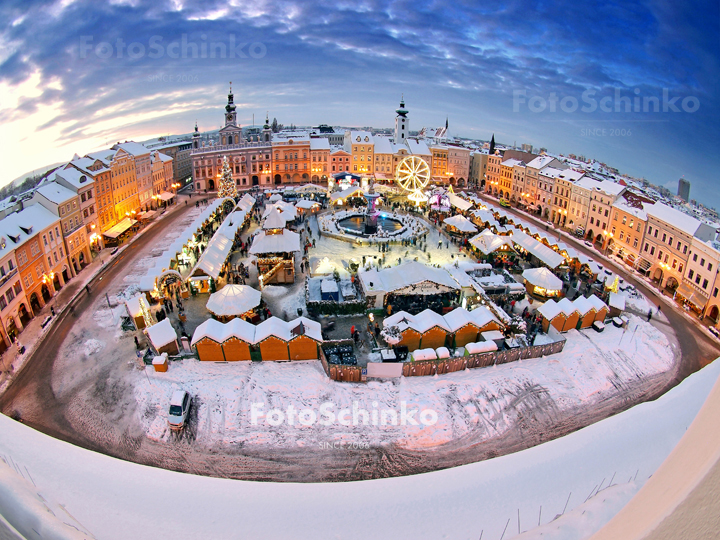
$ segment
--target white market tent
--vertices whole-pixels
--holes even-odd
[[[206,308],[217,316],[222,317],[240,316],[258,306],[261,301],[261,292],[247,285],[240,285],[228,284],[218,291],[210,295]]]
[[[445,269],[431,267],[416,261],[413,261],[378,271],[374,269],[358,273],[365,291],[383,291],[388,293],[410,288],[424,282],[439,285],[443,288],[457,290],[461,288]],[[407,291],[413,294],[438,294],[438,289],[431,288],[421,288],[414,291]]]
[[[522,248],[548,266],[553,269],[565,263],[565,258],[561,255],[546,246],[530,236],[521,231],[515,230],[510,238],[517,245]]]
[[[262,228],[265,230],[280,229],[285,228],[286,224],[286,220],[282,218],[280,212],[274,207],[268,214],[264,221]]]
[[[190,274],[192,276],[199,274],[203,274],[217,280],[224,264],[227,260],[233,245],[236,231],[243,225],[246,215],[246,211],[236,211],[230,213],[215,233]]]
[[[262,230],[254,239],[251,247],[249,253],[253,255],[276,253],[288,253],[300,251],[300,235],[290,230],[284,229],[281,234],[267,234]]]
[[[326,193],[327,189],[321,186],[313,184],[306,184],[294,189],[298,193],[313,193],[311,192],[320,193]]]
[[[140,291],[147,292],[152,291],[155,287],[157,278],[164,272],[170,269],[171,263],[181,252],[183,248],[193,237],[200,228],[222,205],[226,199],[216,199],[190,224],[170,247],[157,258],[157,263],[147,271],[145,275],[139,280],[139,287]]]
[[[318,202],[305,199],[301,199],[295,203],[295,207],[301,209],[311,209],[320,205]]]
[[[286,221],[291,221],[297,218],[297,209],[293,204],[282,201],[280,201],[273,204],[267,205],[264,212],[263,211],[262,219],[264,219],[275,209],[279,211],[281,216]]]
[[[474,233],[478,231],[477,227],[465,217],[461,215],[455,215],[444,220],[444,224],[455,228],[464,233]]]
[[[543,267],[541,268],[528,269],[522,272],[522,277],[525,279],[531,284],[537,287],[549,290],[558,291],[562,289],[562,280],[553,274],[548,268]]]
[[[457,208],[462,211],[466,211],[473,207],[473,203],[469,201],[463,199],[459,197],[453,193],[448,193],[447,195],[450,203],[453,207]]]
[[[237,207],[242,210],[249,211],[254,206],[256,201],[253,197],[246,193],[237,203]]]
[[[485,229],[479,234],[469,240],[469,243],[485,255],[507,248],[514,251],[512,239],[508,236],[494,235],[489,229]]]

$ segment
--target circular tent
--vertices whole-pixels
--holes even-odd
[[[548,268],[543,267],[541,268],[527,269],[522,274],[524,279],[527,292],[533,294],[544,297],[559,296],[562,290],[563,281],[553,274]]]
[[[207,309],[221,319],[229,319],[242,316],[250,312],[261,303],[261,292],[247,285],[237,285],[229,284],[211,295],[206,305]]]

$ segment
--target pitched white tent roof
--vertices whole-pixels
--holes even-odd
[[[262,227],[264,230],[275,229],[280,229],[286,227],[286,220],[282,218],[279,211],[274,207],[269,213],[265,219],[264,223]]]
[[[230,213],[215,233],[191,273],[191,276],[195,274],[196,270],[200,270],[207,275],[215,279],[217,279],[223,266],[227,260],[233,245],[235,233],[244,222],[246,213],[245,211],[236,211]]]
[[[430,267],[416,261],[412,261],[388,269],[367,271],[359,274],[365,290],[392,292],[424,281],[428,281],[454,289],[460,288],[445,269]],[[369,286],[372,281],[373,285]]]
[[[267,235],[265,231],[262,231],[254,238],[253,243],[249,251],[250,254],[281,253],[288,253],[300,250],[300,235],[292,231],[286,229],[280,234],[275,234]]]
[[[456,215],[451,217],[444,220],[444,224],[452,226],[462,232],[466,232],[470,233],[477,232],[477,227],[465,217],[461,215]]]
[[[261,298],[261,292],[247,285],[240,285],[228,284],[218,291],[210,295],[206,308],[217,316],[226,316],[241,315],[251,310],[260,304]]]
[[[295,203],[295,207],[297,208],[306,209],[310,209],[316,206],[320,205],[318,202],[305,199],[301,199]]]
[[[540,268],[528,269],[522,272],[523,278],[533,285],[550,290],[562,290],[562,281],[547,268]]]
[[[469,201],[463,199],[452,193],[448,193],[448,199],[451,205],[457,208],[462,211],[466,211],[473,207],[473,203]]]
[[[551,268],[556,268],[565,262],[564,257],[546,246],[530,236],[519,230],[515,230],[510,238],[515,243],[530,253]]]
[[[487,255],[496,251],[506,246],[513,249],[513,243],[511,237],[507,236],[494,235],[488,228],[468,241],[476,248],[484,254]]]

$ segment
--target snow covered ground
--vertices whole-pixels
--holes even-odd
[[[610,325],[601,335],[593,330],[567,332],[567,344],[561,354],[498,366],[432,377],[403,378],[398,381],[372,381],[365,384],[340,383],[329,380],[317,361],[286,363],[248,363],[214,364],[188,359],[171,364],[167,373],[129,371],[126,383],[134,388],[136,419],[149,438],[166,441],[172,438],[166,422],[170,397],[175,389],[185,389],[193,396],[198,422],[192,426],[196,444],[214,448],[231,445],[281,447],[309,447],[320,440],[345,444],[379,446],[394,445],[407,449],[429,448],[459,440],[478,442],[501,437],[525,418],[537,415],[550,415],[558,423],[581,409],[590,410],[595,404],[623,396],[627,391],[644,392],[641,382],[663,374],[670,380],[675,362],[675,352],[663,333],[633,315],[627,331]],[[429,424],[407,422],[401,426],[403,405],[417,422],[425,410]],[[322,404],[335,416],[347,408],[349,425],[322,415]],[[306,411],[306,426],[297,417],[290,426],[287,411]],[[269,414],[274,409],[281,411],[287,420],[275,425],[280,416]],[[386,412],[384,425],[381,414],[388,409],[396,412],[398,425],[393,424],[393,413]],[[368,412],[353,414],[354,407]],[[253,405],[258,414],[253,417]]]
[[[0,414],[0,512],[6,521],[0,521],[0,529],[17,531],[25,537],[135,539],[174,538],[178,539],[247,537],[261,539],[369,538],[466,539],[512,537],[520,530],[525,540],[538,538],[564,540],[587,538],[608,520],[650,477],[683,435],[720,375],[720,362],[713,363],[655,401],[645,403],[569,435],[520,452],[474,464],[414,476],[357,482],[312,484],[246,482],[189,475],[139,465],[93,453],[43,435]]]

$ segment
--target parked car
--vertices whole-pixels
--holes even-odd
[[[584,244],[588,247],[592,248],[594,247],[592,243],[589,241],[585,241]]]
[[[709,326],[708,329],[715,337],[720,338],[720,331],[716,328],[713,326]]]
[[[187,391],[181,390],[176,390],[171,397],[168,418],[168,423],[172,429],[181,429],[185,426],[192,401]]]
[[[499,204],[504,207],[510,207],[510,203],[508,200],[504,199],[499,199]]]

